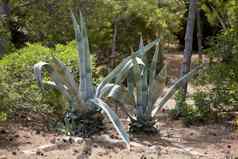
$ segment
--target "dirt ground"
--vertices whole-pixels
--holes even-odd
[[[197,126],[185,127],[181,121],[172,121],[164,115],[157,124],[160,129],[160,135],[148,136],[145,135],[141,136],[132,136],[130,137],[132,144],[130,150],[121,142],[110,142],[113,140],[120,141],[116,133],[112,128],[110,124],[108,129],[100,134],[100,136],[105,136],[111,140],[104,140],[86,139],[78,143],[71,143],[52,149],[42,151],[38,150],[32,153],[26,153],[26,151],[32,151],[36,148],[47,145],[54,144],[57,138],[61,137],[61,135],[41,129],[35,122],[39,122],[32,119],[28,120],[28,125],[23,125],[17,121],[10,123],[1,124],[0,129],[0,159],[6,158],[9,159],[88,159],[86,158],[93,159],[140,159],[234,159],[238,157],[238,131],[233,129],[230,126],[215,124],[203,126]],[[122,120],[126,125],[127,121]]]
[[[169,119],[166,112],[160,112],[156,126],[160,129],[160,134],[152,136],[148,136],[144,135],[140,136],[130,136],[131,144],[130,150],[121,142],[112,142],[115,141],[120,141],[120,139],[113,129],[111,124],[109,122],[106,130],[98,135],[111,140],[96,140],[97,136],[90,139],[85,139],[78,143],[72,142],[58,146],[53,148],[49,145],[55,145],[57,138],[63,138],[64,136],[48,130],[47,127],[47,116],[44,115],[32,114],[22,112],[18,112],[13,120],[4,123],[0,123],[0,159],[238,159],[238,130],[233,129],[230,125],[218,124],[185,127],[180,120],[175,121]],[[181,61],[181,56],[172,54],[166,57],[168,63],[175,64],[170,67],[169,74],[174,76],[175,79],[179,74],[179,61]],[[167,104],[167,107],[170,108],[176,103],[172,98]],[[128,121],[123,118],[124,125],[128,125]],[[52,148],[44,149],[38,148],[48,146]]]

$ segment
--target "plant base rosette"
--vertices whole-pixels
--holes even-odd
[[[146,134],[155,135],[160,133],[159,128],[158,130],[155,126],[155,120],[154,122],[151,118],[151,120],[147,120],[139,121],[136,120],[131,122],[129,125],[130,127],[129,132],[135,134]]]
[[[85,137],[89,137],[93,135],[98,133],[104,129],[103,119],[104,119],[103,113],[102,115],[100,111],[91,111],[89,112],[84,114],[74,113],[66,113],[65,116],[64,123],[65,121],[65,126],[68,131],[69,134],[74,136]]]

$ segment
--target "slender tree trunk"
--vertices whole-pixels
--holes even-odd
[[[116,47],[117,35],[117,22],[115,22],[114,25],[114,29],[112,42],[112,46],[111,59],[111,67],[113,68],[116,62],[115,60],[117,55]]]
[[[112,56],[115,57],[117,55],[116,48],[117,32],[117,26],[116,21],[114,25],[114,30],[112,42]]]
[[[197,35],[198,49],[199,61],[201,64],[202,60],[202,47],[203,49],[202,44],[202,35],[201,20],[200,14],[200,10],[198,7],[196,14],[197,29]]]
[[[5,53],[5,46],[4,41],[0,36],[0,57],[4,55]]]
[[[11,12],[10,7],[9,0],[2,0],[2,4],[1,9],[2,7],[2,14],[6,17],[4,18],[9,18],[10,16],[10,10]]]
[[[185,40],[185,46],[183,56],[183,60],[181,68],[181,76],[183,76],[190,71],[191,59],[192,54],[193,38],[194,29],[196,14],[196,10],[197,0],[190,0],[189,10],[189,14],[188,16],[186,29]],[[187,81],[184,81],[182,85],[182,91],[184,99],[185,99],[187,91]]]
[[[5,23],[6,27],[9,27],[10,17],[10,7],[9,0],[2,0],[2,5],[0,7],[1,11],[2,11],[0,16],[4,17],[5,19]],[[6,46],[4,45],[6,45],[4,37],[0,37],[0,57],[4,55],[6,50]]]

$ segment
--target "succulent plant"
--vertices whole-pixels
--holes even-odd
[[[165,84],[167,76],[167,65],[160,65],[159,73],[157,75],[157,67],[159,55],[160,54],[159,47],[159,41],[157,41],[155,46],[156,46],[154,54],[150,67],[147,60],[144,56],[138,57],[138,59],[133,58],[133,67],[128,71],[127,78],[128,83],[126,88],[121,85],[113,88],[115,89],[111,89],[108,97],[113,99],[123,104],[123,110],[125,110],[131,121],[130,126],[130,132],[137,132],[154,133],[158,132],[154,126],[155,122],[155,118],[154,118],[156,114],[164,105],[171,97],[185,80],[189,80],[201,67],[201,66],[196,67],[196,68],[178,80],[172,85],[164,96],[160,98],[158,105],[155,106],[155,103],[160,96],[163,91]],[[125,105],[134,105],[135,110],[134,114],[130,114],[126,109]],[[139,49],[140,50],[144,51],[143,39],[141,38]]]
[[[41,89],[47,89],[50,87],[59,91],[67,100],[69,104],[68,112],[65,113],[64,121],[69,133],[72,134],[79,134],[75,132],[87,132],[86,135],[91,132],[87,131],[89,124],[94,124],[90,127],[96,127],[100,124],[102,120],[101,115],[101,111],[105,113],[109,118],[117,131],[125,143],[129,144],[129,139],[128,135],[123,128],[121,123],[118,117],[111,109],[101,98],[108,96],[111,91],[120,86],[121,82],[122,82],[127,78],[128,72],[132,69],[134,65],[134,60],[138,63],[143,63],[141,59],[147,51],[151,49],[158,41],[158,39],[150,43],[144,47],[135,52],[130,56],[126,58],[105,77],[99,85],[95,88],[93,85],[92,74],[90,60],[90,54],[89,45],[85,21],[81,13],[80,14],[80,18],[79,20],[72,14],[73,21],[77,46],[79,57],[80,80],[79,84],[75,81],[74,77],[69,68],[66,67],[61,61],[54,57],[52,59],[50,63],[40,62],[34,65],[34,72],[37,82]],[[47,71],[51,80],[52,81],[48,81],[44,80],[42,73],[44,68]],[[80,24],[77,22],[80,21]]]

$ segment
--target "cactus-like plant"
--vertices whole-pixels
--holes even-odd
[[[154,105],[158,97],[160,97],[162,92],[165,85],[166,78],[167,74],[167,65],[162,66],[158,75],[157,73],[157,63],[159,55],[159,43],[157,43],[153,57],[150,67],[145,57],[140,59],[142,60],[133,60],[134,65],[131,69],[127,76],[128,83],[126,89],[122,86],[115,86],[108,95],[108,97],[120,102],[125,105],[125,104],[129,105],[133,104],[135,108],[134,114],[129,114],[127,111],[127,114],[131,120],[130,127],[130,132],[136,132],[155,133],[159,131],[154,127],[155,123],[155,115],[171,97],[176,91],[184,80],[188,80],[198,71],[201,66],[196,67],[196,68],[181,78],[176,81],[169,89],[167,93],[161,98],[157,106]],[[144,47],[142,38],[141,37],[140,48],[142,51]],[[125,110],[125,107],[122,108]],[[140,63],[136,62],[140,61]]]
[[[118,117],[102,99],[102,98],[106,96],[125,79],[128,73],[134,65],[134,60],[138,63],[142,63],[141,59],[147,51],[153,47],[158,41],[158,39],[150,43],[137,51],[130,56],[124,59],[113,71],[107,75],[101,83],[95,88],[93,85],[91,68],[90,61],[90,55],[88,38],[87,34],[86,27],[82,14],[80,12],[80,18],[79,20],[72,14],[73,21],[77,46],[79,57],[80,81],[79,85],[75,80],[71,72],[61,61],[54,57],[50,63],[40,62],[34,65],[34,71],[38,84],[40,88],[45,89],[51,87],[61,92],[66,99],[67,99],[69,104],[69,108],[67,113],[65,113],[64,121],[69,133],[71,134],[82,135],[81,132],[88,132],[82,136],[84,136],[91,133],[86,130],[92,123],[94,128],[101,124],[102,119],[101,112],[102,111],[108,116],[117,131],[122,138],[125,143],[129,143],[129,139],[128,135],[123,128],[121,123]],[[43,70],[44,69],[47,71],[52,81],[45,81],[42,76]],[[77,22],[80,21],[80,24]]]

